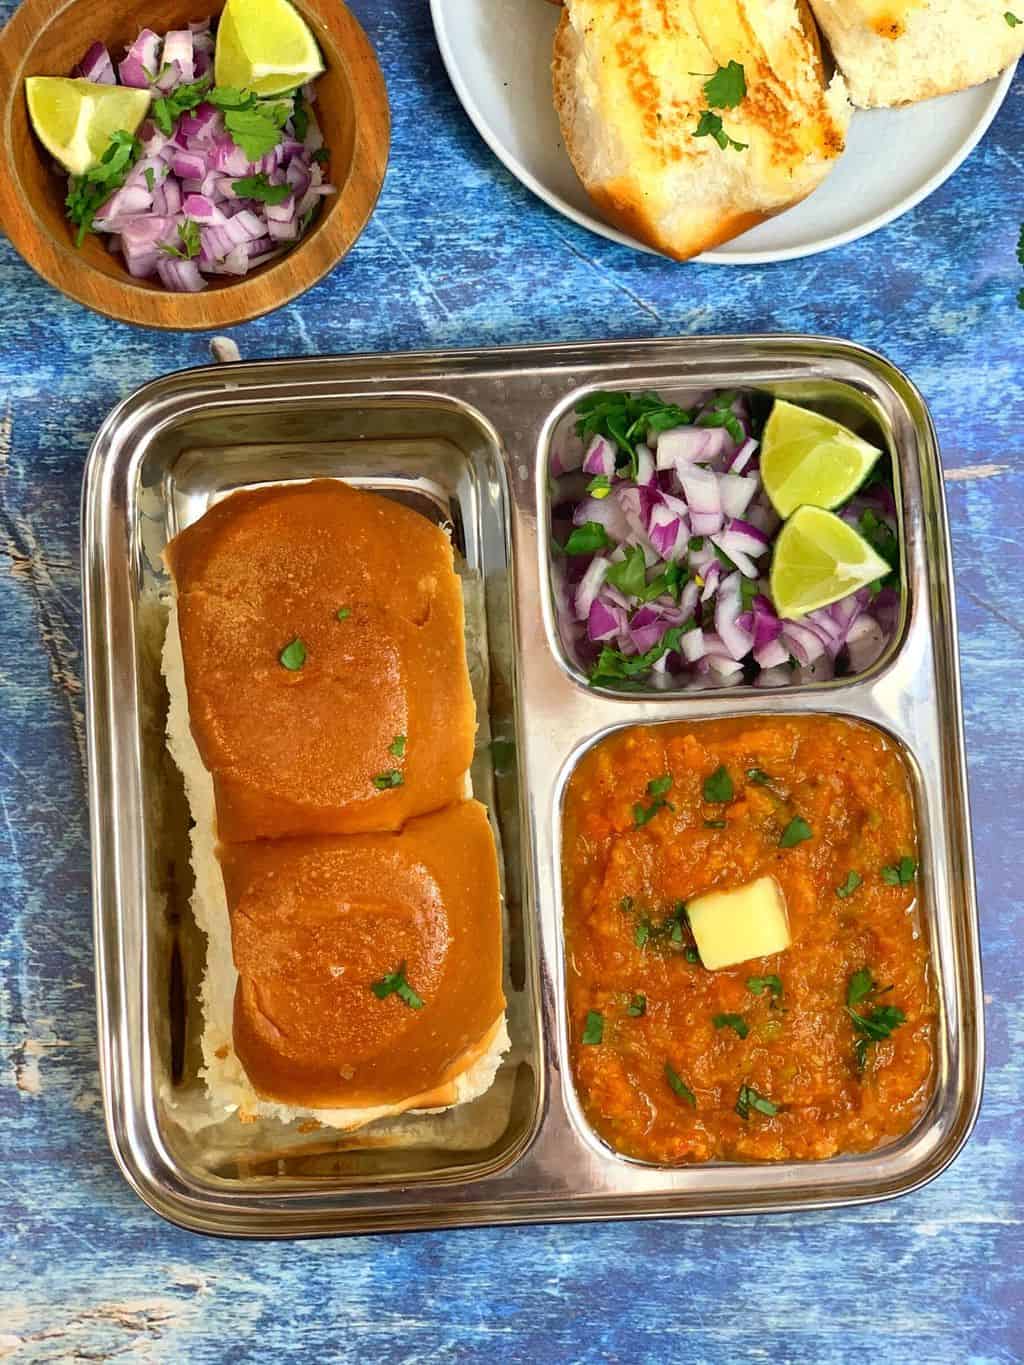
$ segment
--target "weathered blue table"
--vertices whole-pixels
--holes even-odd
[[[989,1032],[987,1095],[977,1132],[956,1165],[928,1189],[894,1203],[854,1211],[727,1221],[568,1226],[257,1245],[204,1240],[164,1225],[135,1198],[116,1171],[103,1131],[96,1066],[81,686],[78,503],[82,463],[94,430],[115,402],[150,376],[207,361],[209,337],[144,333],[88,314],[42,284],[5,243],[0,245],[0,1239],[0,1355],[16,1361],[94,1359],[218,1362],[255,1359],[593,1361],[777,1361],[1016,1362],[1024,1359],[1024,1066],[1024,998],[1016,919],[1024,905],[1021,715],[1024,459],[1017,227],[1024,214],[1024,80],[1018,79],[989,136],[950,183],[902,221],[864,242],[804,261],[757,269],[674,266],[597,240],[546,210],[497,165],[460,111],[437,56],[424,0],[356,0],[382,59],[393,103],[394,151],[382,200],[366,233],[336,274],[286,310],[233,333],[246,357],[728,331],[789,330],[843,335],[883,351],[915,379],[930,402],[942,440],[955,548]]]

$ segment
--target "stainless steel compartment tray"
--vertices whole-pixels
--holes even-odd
[[[195,1230],[248,1236],[299,1235],[533,1220],[724,1213],[825,1206],[883,1198],[916,1187],[939,1173],[967,1139],[980,1101],[983,1064],[980,975],[962,735],[950,550],[935,436],[923,401],[909,381],[880,357],[842,342],[798,337],[734,337],[253,363],[185,372],[148,384],[111,413],[93,444],[84,487],[83,558],[100,1053],[107,1120],[113,1149],[129,1181],[158,1212]],[[153,883],[153,753],[146,750],[144,713],[159,682],[140,633],[138,607],[146,582],[146,520],[159,522],[161,543],[179,515],[192,517],[188,429],[206,421],[221,433],[202,457],[220,489],[273,478],[333,473],[409,494],[419,440],[448,441],[463,461],[469,485],[411,490],[467,526],[455,527],[485,583],[492,670],[490,720],[517,742],[518,782],[499,780],[492,806],[503,835],[512,927],[517,1077],[506,1126],[486,1150],[458,1152],[439,1139],[430,1151],[393,1145],[372,1160],[356,1143],[325,1139],[248,1162],[177,1140],[157,1080],[169,1061],[153,1020],[166,924]],[[936,1090],[925,1116],[906,1139],[871,1154],[818,1163],[657,1168],[626,1162],[598,1145],[578,1116],[569,1077],[562,987],[559,834],[561,792],[579,752],[610,728],[629,723],[796,710],[844,714],[880,725],[907,747],[916,781],[925,905],[940,1012]],[[765,693],[744,690],[621,697],[592,693],[570,674],[551,640],[543,468],[548,442],[581,388],[638,386],[677,395],[705,387],[743,385],[869,413],[895,453],[901,502],[905,610],[897,644],[862,678]],[[139,475],[158,450],[176,476],[148,483]],[[502,677],[501,636],[514,645],[514,664]],[[400,471],[393,461],[404,438],[409,442]],[[511,598],[502,556],[511,548]],[[520,875],[523,917],[515,920]],[[380,465],[380,439],[392,454]]]

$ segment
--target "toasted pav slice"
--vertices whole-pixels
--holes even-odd
[[[1024,13],[993,0],[809,0],[815,15],[827,38],[855,105],[867,108],[901,105],[964,89],[990,79],[1024,55],[1024,23],[1013,23],[1014,18],[1024,19]]]
[[[306,1109],[370,1110],[444,1107],[459,1099],[459,1081],[488,1051],[503,1029],[502,936],[496,850],[485,810],[478,802],[468,801],[408,822],[401,832],[267,842],[222,847],[220,852],[237,972],[233,1046],[258,1096]]]
[[[423,516],[389,499],[330,480],[235,493],[170,542],[165,556],[177,589],[164,665],[169,685],[187,688],[189,722],[200,756],[214,780],[218,838],[223,842],[290,836],[396,829],[407,819],[463,798],[474,745],[475,713],[466,660],[462,593],[448,536]]]
[[[729,239],[803,199],[821,183],[843,151],[850,111],[841,77],[826,82],[816,28],[801,0],[568,0],[555,39],[553,70],[554,97],[566,149],[585,188],[611,222],[670,257],[685,259]],[[731,71],[733,77],[711,88],[714,98],[729,102],[711,106],[705,84],[720,70]],[[743,68],[744,95],[730,63]]]

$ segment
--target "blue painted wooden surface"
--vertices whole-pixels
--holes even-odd
[[[424,0],[356,0],[388,76],[394,114],[393,156],[379,210],[347,262],[295,305],[233,333],[246,357],[759,329],[833,333],[879,348],[910,373],[929,399],[942,441],[955,546],[989,1033],[987,1093],[977,1133],[954,1168],[924,1192],[872,1209],[770,1219],[582,1226],[364,1238],[312,1244],[251,1245],[204,1240],[166,1226],[139,1203],[116,1171],[103,1134],[96,1068],[81,695],[78,503],[82,462],[97,424],[116,401],[144,379],[208,359],[208,337],[146,333],[92,316],[49,289],[0,241],[0,1157],[0,1356],[19,1361],[81,1358],[213,1362],[261,1359],[591,1361],[813,1361],[1018,1362],[1024,1357],[1021,1197],[1024,1192],[1024,1087],[1020,925],[1024,808],[1021,779],[1024,421],[1016,232],[1024,210],[1024,80],[1019,78],[988,137],[953,180],[910,215],[872,238],[827,255],[768,268],[676,267],[593,238],[540,205],[496,164],[459,109],[436,54]]]

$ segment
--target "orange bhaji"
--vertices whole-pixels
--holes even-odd
[[[591,748],[574,772],[566,795],[563,854],[566,951],[572,1063],[577,1093],[590,1124],[611,1147],[634,1158],[670,1164],[718,1159],[745,1160],[818,1159],[870,1149],[906,1133],[923,1111],[931,1089],[936,1008],[919,908],[914,807],[907,769],[894,744],[873,727],[834,716],[741,719],[627,728]],[[775,878],[786,897],[791,941],[788,950],[712,972],[702,966],[685,913],[685,902],[705,892],[742,886],[768,874]]]

